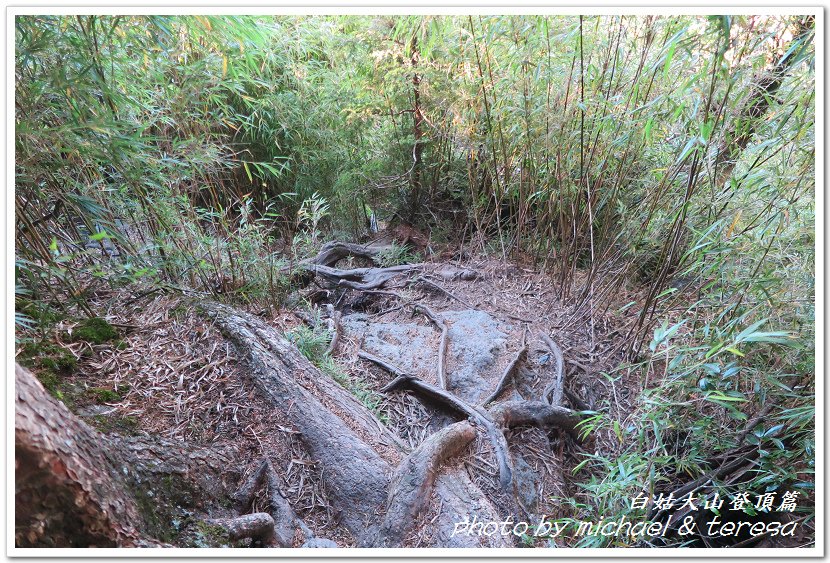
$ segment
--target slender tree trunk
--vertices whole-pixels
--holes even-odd
[[[714,164],[716,171],[716,186],[722,186],[730,177],[741,154],[748,146],[771,102],[801,52],[808,47],[814,28],[814,17],[808,17],[798,23],[798,29],[794,38],[783,55],[772,68],[765,69],[755,78],[752,92],[743,105],[737,117],[728,131],[724,136],[716,154]]]
[[[408,221],[414,224],[416,215],[420,204],[422,177],[422,160],[423,146],[422,142],[424,117],[422,112],[420,96],[420,84],[421,78],[417,72],[418,58],[417,37],[413,36],[411,43],[411,63],[413,71],[412,85],[413,91],[413,130],[414,136],[412,173],[411,178],[411,197]]]

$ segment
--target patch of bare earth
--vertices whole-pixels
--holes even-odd
[[[299,516],[320,537],[333,539],[341,546],[354,545],[354,540],[341,524],[324,493],[326,476],[309,456],[284,414],[267,403],[255,390],[234,347],[184,300],[173,296],[150,296],[128,303],[128,295],[116,292],[101,296],[97,310],[108,310],[104,317],[124,333],[123,346],[94,346],[89,354],[81,355],[82,344],[66,344],[81,360],[72,384],[86,388],[106,388],[119,392],[120,400],[102,405],[81,398],[74,409],[94,424],[116,419],[132,421],[134,432],[160,435],[201,444],[229,444],[236,450],[244,480],[266,456],[282,479],[282,490]],[[501,375],[526,340],[529,346],[528,357],[500,397],[539,398],[554,370],[551,352],[537,337],[546,333],[561,347],[565,361],[565,387],[592,408],[608,408],[612,417],[622,420],[629,414],[640,382],[611,381],[599,375],[620,365],[622,321],[609,314],[577,312],[568,299],[562,299],[548,275],[489,258],[451,266],[437,263],[425,265],[419,280],[404,276],[375,291],[333,290],[326,299],[345,313],[363,312],[368,323],[417,324],[429,330],[424,353],[437,357],[441,333],[422,315],[413,315],[413,305],[422,304],[438,314],[464,310],[482,311],[499,322],[506,335],[491,370],[481,374],[488,394],[495,388]],[[559,430],[547,432],[538,428],[519,428],[506,432],[510,451],[522,473],[520,497],[533,505],[533,513],[568,517],[561,499],[577,494],[569,482],[570,471],[580,460],[581,447]],[[454,421],[443,409],[426,406],[410,394],[379,392],[393,378],[387,372],[357,356],[367,343],[346,332],[338,345],[335,360],[349,378],[381,399],[375,410],[406,450],[415,448],[436,431]],[[502,514],[514,512],[513,501],[499,488],[497,467],[489,441],[479,435],[471,449],[450,464],[462,469]],[[325,404],[394,467],[401,459],[400,449],[377,436],[369,436],[331,401]],[[441,507],[432,504],[404,544],[427,545],[419,532],[440,515]],[[301,321],[290,311],[282,310],[267,316],[268,323],[285,333]],[[451,352],[465,343],[450,339],[446,369],[449,378],[459,367]],[[313,381],[298,373],[297,382],[323,401]],[[416,375],[437,386],[437,370],[421,368]],[[460,279],[451,273],[454,268],[476,272],[475,279]],[[264,496],[254,501],[254,512],[268,504]]]

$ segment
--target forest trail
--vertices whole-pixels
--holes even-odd
[[[590,327],[573,305],[567,307],[540,272],[492,259],[426,262],[371,289],[354,289],[331,283],[331,270],[287,300],[298,307],[247,313],[222,307],[278,337],[286,335],[302,348],[322,335],[323,347],[307,351],[329,382],[322,392],[317,368],[308,363],[308,374],[292,368],[295,383],[376,454],[387,475],[411,452],[429,449],[429,441],[466,416],[416,393],[384,390],[395,376],[368,359],[377,358],[479,409],[529,400],[537,405],[560,367],[543,334],[559,345],[563,362],[561,401],[575,411],[609,403],[615,417],[625,418],[628,397],[637,395],[623,379],[610,384],[598,372],[611,370],[622,356],[618,320],[608,315]],[[293,412],[270,401],[253,376],[245,341],[228,334],[228,326],[207,321],[196,297],[148,294],[139,297],[116,290],[93,298],[111,323],[125,333],[122,346],[66,344],[67,350],[80,359],[79,369],[65,387],[77,389],[74,411],[99,428],[162,436],[203,445],[220,444],[235,451],[242,477],[256,471],[263,457],[269,460],[280,477],[280,486],[295,511],[316,535],[346,546],[368,541],[353,534],[366,520],[344,517],[344,501],[331,477],[334,469],[304,437],[304,421],[327,413]],[[556,499],[573,497],[567,475],[579,461],[580,442],[558,428],[526,423],[504,430],[513,482],[511,494],[504,494],[493,442],[485,430],[465,437],[472,444],[425,471],[436,473],[416,511],[407,503],[408,525],[386,527],[400,545],[478,546],[479,539],[451,537],[452,525],[469,513],[463,504],[473,502],[490,521],[510,514],[526,517],[565,512]],[[365,257],[329,256],[330,269],[371,266]],[[118,400],[92,400],[81,389],[114,389]],[[439,378],[438,357],[442,343],[444,347],[442,384]],[[380,490],[365,495],[383,503],[387,492]],[[485,545],[512,545],[499,536]],[[322,353],[337,332],[336,349]],[[309,538],[297,532],[297,547]],[[254,513],[264,501],[253,500]],[[305,361],[294,348],[295,362]]]

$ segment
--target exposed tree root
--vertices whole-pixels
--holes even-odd
[[[269,512],[273,519],[273,540],[281,547],[292,547],[295,531],[299,527],[307,540],[314,537],[313,533],[295,513],[282,491],[279,482],[279,478],[267,456],[258,464],[257,468],[246,481],[242,484],[234,495],[235,506],[238,513],[244,515],[250,508],[256,492],[267,482]]]
[[[251,375],[264,397],[287,416],[298,431],[312,458],[321,463],[329,477],[327,481],[329,498],[340,512],[342,523],[357,537],[363,536],[378,507],[384,503],[391,468],[389,463],[364,440],[375,438],[374,447],[383,449],[383,444],[400,444],[399,440],[347,391],[322,374],[273,328],[254,317],[215,303],[206,303],[201,306],[235,343],[251,368]],[[396,462],[400,454],[387,445],[386,457]],[[357,435],[341,417],[345,417],[361,433]]]
[[[539,427],[543,429],[560,428],[566,431],[575,438],[579,439],[577,427],[581,419],[575,412],[565,407],[534,401],[509,401],[492,406],[489,411],[494,421],[500,425],[508,428],[512,427],[530,425]]]
[[[286,266],[281,269],[282,273],[290,273],[292,269],[307,269],[312,266],[318,265],[327,266],[333,266],[342,259],[348,257],[356,257],[370,260],[377,265],[380,265],[377,259],[379,253],[389,246],[374,246],[343,242],[333,241],[323,245],[317,255],[313,257],[302,261],[292,266]]]
[[[437,380],[442,389],[447,389],[446,370],[446,356],[448,345],[448,339],[449,327],[448,322],[424,305],[417,305],[413,308],[416,313],[420,312],[426,316],[441,332],[441,336],[439,344],[437,370]]]
[[[545,333],[541,333],[541,338],[550,350],[555,358],[555,375],[551,382],[544,388],[543,395],[543,400],[549,405],[562,405],[564,394],[564,361],[562,352],[558,345]]]
[[[425,511],[429,504],[434,484],[442,465],[465,449],[475,437],[475,430],[469,422],[463,421],[451,425],[435,433],[426,440],[399,465],[391,481],[385,516],[381,524],[374,547],[398,546],[415,523],[419,515]]]
[[[521,363],[526,359],[528,351],[528,347],[526,343],[514,357],[505,370],[493,392],[481,403],[483,407],[492,402],[503,392],[507,385],[513,378],[516,370]]]
[[[337,286],[358,290],[368,290],[380,288],[388,281],[399,275],[419,270],[424,265],[420,264],[406,264],[384,268],[357,268],[349,270],[344,270],[322,265],[309,265],[305,267],[307,271],[317,274]]]
[[[234,541],[245,538],[252,538],[253,540],[261,542],[263,546],[274,546],[277,542],[274,534],[275,526],[274,520],[270,514],[264,513],[254,513],[240,516],[233,518],[213,519],[205,521],[207,524],[221,528],[227,535],[227,540]]]
[[[439,406],[471,419],[478,425],[482,427],[493,446],[499,468],[499,480],[503,489],[509,490],[512,482],[512,470],[507,443],[503,434],[490,419],[488,414],[469,404],[448,391],[436,387],[412,375],[407,374],[395,366],[362,350],[358,355],[363,358],[373,362],[397,376],[394,380],[380,390],[385,393],[400,390],[412,390],[420,400]]]
[[[279,478],[270,461],[266,458],[266,469],[265,473],[267,478],[269,506],[270,512],[274,520],[274,535],[277,542],[281,547],[292,547],[295,531],[299,527],[307,541],[315,535],[296,514],[280,488]]]

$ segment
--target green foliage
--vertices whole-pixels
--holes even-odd
[[[314,363],[321,361],[324,356],[328,345],[331,340],[331,335],[327,330],[315,328],[313,329],[306,325],[299,325],[286,334],[287,339],[296,345],[301,353],[307,358]],[[315,327],[320,327],[321,323],[317,322]]]
[[[377,261],[382,267],[386,267],[410,263],[417,262],[420,260],[419,255],[410,251],[408,247],[393,243],[377,253]]]

